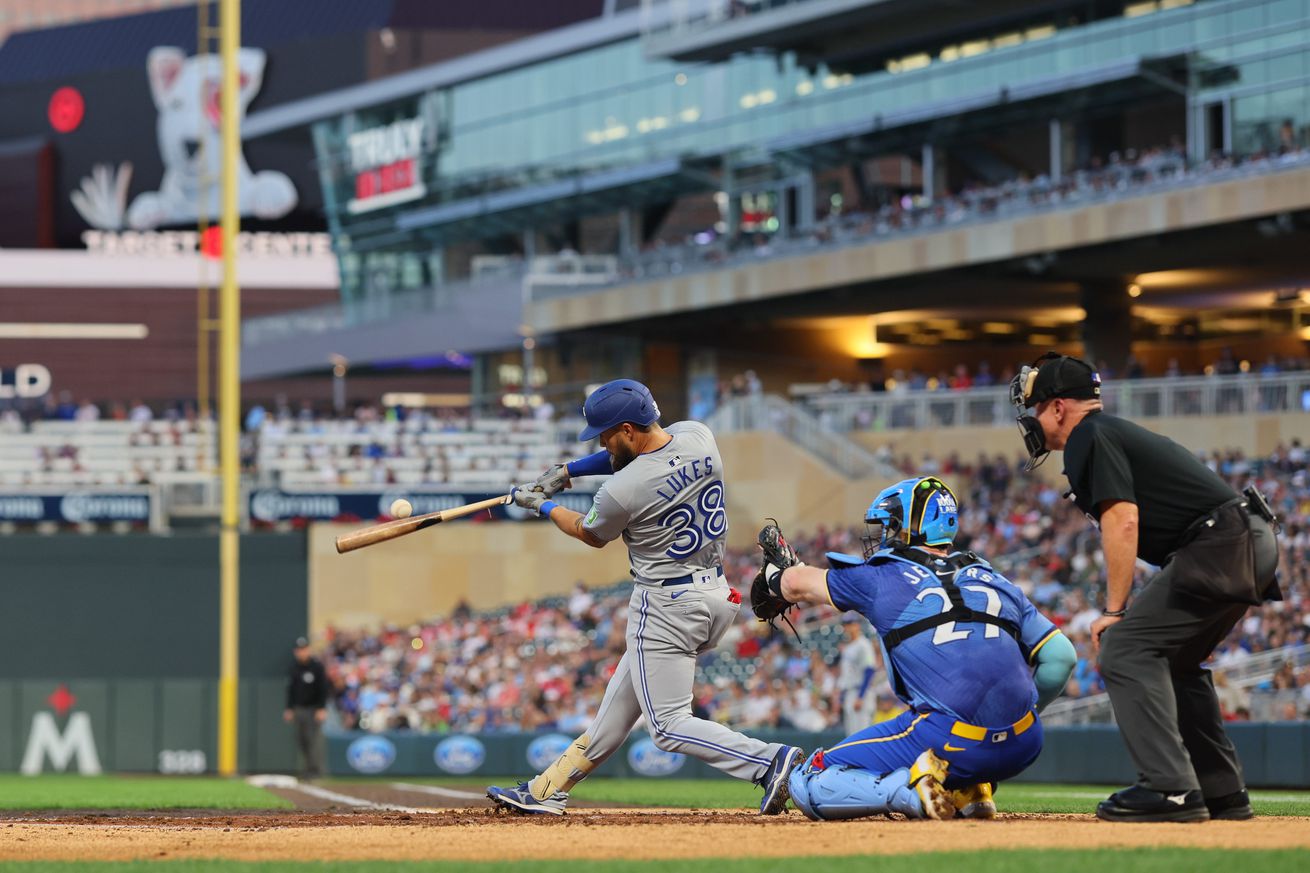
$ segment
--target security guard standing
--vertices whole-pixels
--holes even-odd
[[[1140,775],[1136,785],[1115,793],[1098,805],[1097,816],[1111,821],[1202,821],[1210,819],[1247,819],[1253,815],[1236,751],[1225,731],[1210,673],[1200,666],[1251,605],[1281,597],[1275,578],[1278,561],[1276,519],[1262,494],[1252,487],[1240,496],[1188,450],[1173,441],[1102,410],[1100,375],[1082,359],[1049,353],[1021,370],[1010,385],[1032,470],[1052,450],[1062,450],[1072,499],[1100,528],[1107,575],[1107,596],[1102,614],[1090,628],[1103,676],[1124,741]],[[1163,568],[1131,599],[1136,558]]]
[[[293,662],[290,668],[284,721],[294,725],[297,745],[302,759],[302,778],[313,779],[323,775],[324,761],[322,726],[327,716],[328,684],[323,664],[311,654],[307,638],[301,637],[295,641]]]

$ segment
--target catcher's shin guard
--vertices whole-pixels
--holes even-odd
[[[842,820],[896,812],[915,819],[926,817],[919,794],[910,783],[910,770],[902,768],[883,776],[863,770],[842,766],[835,766],[820,770],[810,769],[812,758],[792,772],[789,782],[792,803],[812,820]]]

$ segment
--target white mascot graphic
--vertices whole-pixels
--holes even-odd
[[[157,134],[164,172],[159,190],[139,194],[127,208],[126,195],[132,172],[131,163],[122,163],[117,171],[106,165],[97,165],[70,199],[89,225],[104,230],[150,230],[163,226],[193,223],[198,219],[198,204],[203,191],[206,201],[206,214],[217,221],[220,205],[221,150],[220,135],[221,97],[221,62],[217,55],[201,55],[188,58],[179,47],[155,47],[148,55],[147,66],[153,98],[158,110]],[[253,173],[240,153],[237,164],[239,214],[264,219],[278,219],[292,210],[297,202],[297,192],[287,175],[272,171]],[[264,50],[243,47],[239,52],[239,121],[261,86],[266,57]]]

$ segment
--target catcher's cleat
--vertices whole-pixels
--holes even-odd
[[[952,803],[951,794],[944,787],[949,765],[930,749],[921,754],[910,769],[910,784],[914,789],[922,805],[924,818],[939,820],[948,820],[954,818],[957,807]]]
[[[760,815],[777,815],[785,811],[787,802],[790,796],[788,782],[791,773],[800,762],[804,753],[799,747],[784,746],[775,756],[758,783],[765,791],[760,807]]]
[[[993,791],[991,783],[981,783],[950,792],[950,798],[957,811],[956,816],[960,818],[989,820],[997,818],[997,808],[993,798]]]
[[[565,815],[568,796],[565,792],[556,792],[544,800],[538,800],[532,795],[527,782],[520,782],[516,788],[510,789],[493,786],[488,788],[487,795],[498,807],[522,814],[542,814]]]

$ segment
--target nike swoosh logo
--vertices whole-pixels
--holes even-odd
[[[965,751],[966,749],[962,747],[955,747],[948,743],[943,746],[944,751]]]
[[[1184,794],[1170,795],[1166,796],[1168,801],[1180,806],[1185,803],[1187,794],[1183,793]]]
[[[686,593],[686,591],[680,591],[675,593],[670,594],[670,599],[675,600],[679,597]]]

